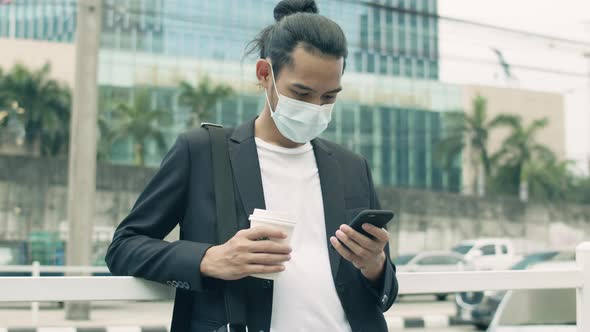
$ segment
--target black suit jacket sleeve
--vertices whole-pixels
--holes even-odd
[[[106,253],[106,262],[111,272],[116,275],[131,276],[138,277],[166,284],[183,289],[198,291],[205,291],[204,279],[200,273],[200,264],[205,253],[212,244],[179,240],[172,243],[161,240],[178,224],[182,222],[185,210],[191,163],[187,139],[181,134],[163,160],[160,168],[139,197],[131,212],[116,229],[113,240]]]
[[[374,294],[377,299],[379,305],[383,312],[387,311],[394,303],[398,293],[398,282],[396,276],[396,270],[395,266],[391,260],[389,253],[390,251],[388,242],[385,248],[386,259],[384,272],[377,286],[371,284],[368,280],[363,277],[366,286],[370,292]],[[365,166],[369,183],[370,207],[372,209],[380,209],[381,207],[374,186],[370,169],[365,159]]]

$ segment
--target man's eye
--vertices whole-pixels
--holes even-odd
[[[299,97],[305,97],[309,95],[309,93],[300,93],[296,91],[295,90],[295,94]]]
[[[327,100],[331,100],[335,98],[335,95],[329,95],[322,97]]]

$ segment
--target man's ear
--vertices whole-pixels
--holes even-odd
[[[266,89],[270,88],[272,85],[272,79],[271,68],[270,69],[271,64],[266,60],[264,59],[259,59],[256,63],[256,76],[258,80],[260,86]]]

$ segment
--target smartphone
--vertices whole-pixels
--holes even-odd
[[[385,228],[389,222],[394,218],[394,212],[389,210],[363,210],[350,222],[349,226],[355,230],[368,237],[372,239],[374,237],[367,232],[361,227],[365,223],[369,223],[379,228]]]

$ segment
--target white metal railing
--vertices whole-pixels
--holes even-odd
[[[78,273],[82,274],[99,273],[109,273],[108,267],[86,266],[42,266],[37,262],[33,262],[33,265],[22,265],[0,266],[0,273],[31,273],[31,277],[25,277],[34,280],[38,280],[42,273]],[[34,325],[38,324],[39,310],[39,300],[34,300],[31,303],[31,320]],[[0,279],[0,289],[2,286],[2,281],[6,281],[8,277]],[[1,299],[0,302],[4,302]]]
[[[400,294],[417,294],[448,293],[468,291],[544,289],[577,289],[577,332],[590,332],[590,241],[579,245],[576,250],[577,267],[570,270],[548,271],[544,270],[520,271],[499,271],[428,273],[398,273]],[[1,277],[0,282],[0,302],[59,301],[153,300],[172,299],[174,295],[174,288],[157,283],[131,277]],[[67,267],[70,272],[90,272],[86,267]],[[36,267],[41,271],[56,272],[57,267]],[[3,267],[0,272],[9,270]]]

